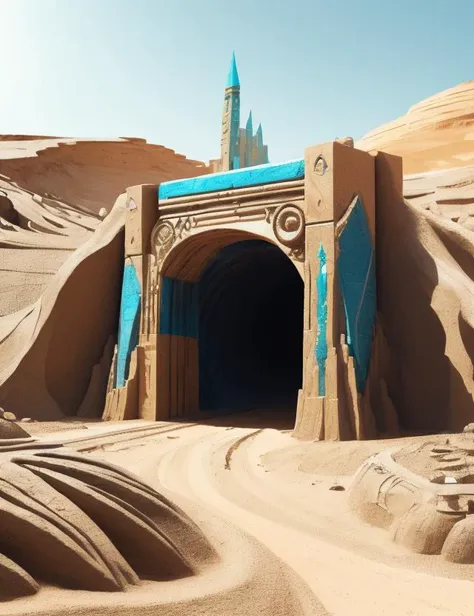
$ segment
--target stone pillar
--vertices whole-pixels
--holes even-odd
[[[158,218],[157,185],[138,185],[127,189],[125,221],[125,249],[124,278],[121,302],[118,343],[110,382],[112,386],[107,395],[104,417],[112,420],[138,418],[155,419],[154,402],[156,398],[156,376],[156,345],[148,327],[149,301],[150,294],[148,290],[149,283],[150,239],[152,230]]]
[[[295,436],[306,440],[357,438],[361,433],[357,417],[360,393],[356,386],[353,360],[344,337],[355,333],[345,330],[358,318],[350,311],[358,297],[347,306],[345,294],[352,300],[351,278],[340,267],[347,268],[346,262],[340,262],[340,242],[342,234],[346,233],[345,244],[350,230],[352,236],[357,230],[352,221],[350,227],[346,221],[354,214],[358,215],[357,224],[365,224],[368,229],[364,240],[369,251],[371,244],[375,250],[375,205],[374,160],[371,155],[340,143],[332,142],[309,148],[305,151],[305,209],[306,227],[304,281],[305,285],[303,383],[299,394]],[[356,276],[364,278],[368,259],[361,253],[359,265],[356,254],[352,262]],[[363,362],[364,358],[357,357],[357,362]],[[364,311],[371,317],[364,304]]]

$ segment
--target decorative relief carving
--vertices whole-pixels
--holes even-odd
[[[191,230],[192,224],[191,218],[189,216],[185,218],[179,218],[175,225],[175,229],[176,235],[178,239],[182,239],[183,235],[187,233]]]
[[[273,220],[273,229],[275,236],[280,243],[295,250],[301,246],[303,242],[305,230],[305,223],[303,211],[297,206],[290,204],[285,204],[276,210]]]
[[[158,224],[153,233],[152,240],[152,245],[155,252],[158,262],[162,262],[171,248],[176,239],[176,234],[175,229],[171,222],[165,221]]]
[[[265,222],[269,223],[270,224],[272,222],[275,211],[276,208],[272,207],[266,207],[265,210]]]
[[[289,257],[297,261],[302,262],[304,261],[305,257],[305,251],[304,244],[302,244],[302,245],[296,248],[291,249],[289,253]]]
[[[314,167],[314,172],[319,175],[322,176],[326,171],[328,166],[323,156],[320,155],[315,162]]]
[[[299,261],[304,260],[304,241],[305,223],[303,211],[296,205],[288,203],[281,206],[271,205],[265,205],[254,207],[230,208],[226,211],[222,211],[197,213],[192,216],[185,216],[172,220],[166,220],[159,222],[152,234],[151,241],[158,269],[177,240],[182,240],[195,227],[211,227],[225,224],[261,220],[272,226],[275,237],[282,245],[290,249],[289,257]]]

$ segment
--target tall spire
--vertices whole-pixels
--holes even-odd
[[[237,68],[235,56],[235,52],[233,52],[232,57],[231,63],[228,75],[226,88],[240,87],[240,83]]]
[[[253,132],[253,124],[252,115],[252,111],[250,111],[246,125],[246,130],[251,132],[252,134]]]

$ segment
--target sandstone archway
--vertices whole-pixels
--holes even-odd
[[[203,411],[213,414],[253,410],[269,410],[287,413],[289,428],[294,424],[298,391],[301,387],[302,376],[304,283],[293,262],[278,246],[264,238],[241,231],[216,230],[192,236],[181,242],[168,254],[161,270],[160,283],[160,302],[157,398],[159,417],[180,417]]]

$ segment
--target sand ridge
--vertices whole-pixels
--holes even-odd
[[[412,106],[406,114],[395,120],[373,130],[354,143],[355,147],[364,150],[381,150],[403,157],[404,173],[409,174],[448,169],[471,164],[474,159],[473,137],[474,133],[474,81],[468,81],[434,95]]]

